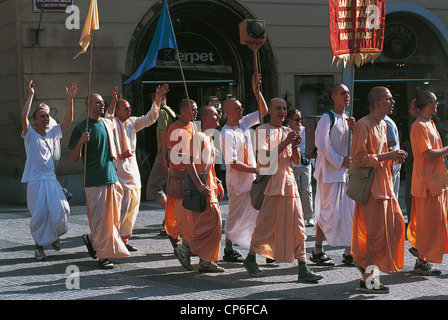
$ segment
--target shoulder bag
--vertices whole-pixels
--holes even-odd
[[[356,167],[351,163],[348,172],[349,178],[348,178],[346,195],[360,204],[364,204],[367,203],[370,193],[371,186],[373,181],[375,171],[375,167]],[[382,146],[384,142],[384,132],[382,131],[380,143],[376,153],[379,154],[381,150]]]
[[[259,210],[261,209],[262,204],[264,200],[264,193],[272,175],[263,175],[257,174],[256,177],[252,183],[252,185],[250,191],[250,197],[251,203],[254,209]],[[282,134],[282,138],[281,143],[283,140],[283,130],[281,132]]]
[[[206,209],[207,203],[207,197],[202,194],[197,188],[195,184],[188,171],[189,170],[185,170],[185,174],[183,186],[183,207],[186,209],[198,212],[202,212]],[[208,163],[206,168],[204,172],[198,173],[198,176],[202,183],[206,184],[206,176],[213,157],[215,152],[212,152]]]

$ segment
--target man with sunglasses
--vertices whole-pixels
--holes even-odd
[[[119,150],[118,155],[118,159],[114,161],[117,168],[118,178],[123,188],[123,198],[121,207],[120,224],[119,232],[122,239],[129,251],[137,251],[137,248],[131,245],[128,241],[132,235],[132,231],[138,214],[141,196],[141,179],[135,152],[137,144],[137,132],[151,125],[157,120],[159,113],[160,103],[162,99],[169,90],[168,85],[164,84],[163,86],[156,89],[156,95],[155,100],[147,114],[139,117],[131,116],[131,107],[128,101],[124,99],[117,99],[118,91],[118,87],[115,87],[112,92],[112,100],[107,113],[107,117],[115,121],[117,144]]]
[[[332,266],[336,263],[324,253],[322,244],[325,237],[330,247],[341,246],[345,247],[342,262],[348,265],[353,264],[353,259],[350,254],[351,234],[354,206],[354,201],[346,195],[346,184],[348,177],[347,171],[351,161],[348,151],[350,128],[354,126],[355,118],[348,118],[345,112],[345,107],[349,104],[350,98],[349,89],[343,84],[336,84],[331,91],[331,97],[334,103],[333,107],[329,112],[324,114],[318,123],[315,132],[315,144],[318,149],[314,176],[317,182],[315,202],[316,234],[315,247],[309,260],[319,265],[326,266]],[[331,114],[335,119],[331,128]]]
[[[375,169],[368,200],[365,204],[355,203],[352,231],[351,253],[355,264],[363,275],[359,287],[359,291],[371,293],[389,293],[389,288],[381,284],[378,279],[376,270],[386,273],[397,271],[404,267],[405,224],[401,209],[393,188],[390,165],[393,160],[403,164],[408,154],[402,150],[389,151],[387,147],[386,134],[387,127],[383,119],[385,115],[392,113],[394,106],[392,96],[388,88],[379,86],[369,90],[368,98],[370,114],[357,121],[353,129],[353,135],[350,152],[353,167],[374,167]]]

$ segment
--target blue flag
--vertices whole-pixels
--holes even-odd
[[[147,54],[143,62],[137,70],[129,79],[125,81],[125,85],[126,84],[138,78],[144,74],[148,70],[154,67],[156,64],[158,53],[159,50],[167,48],[178,49],[174,32],[166,0],[165,0],[164,4],[158,23],[156,30],[151,43]]]

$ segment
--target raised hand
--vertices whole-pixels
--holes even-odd
[[[65,89],[66,95],[68,99],[73,99],[77,92],[77,85],[74,81],[71,85],[71,87],[69,88],[66,87]]]

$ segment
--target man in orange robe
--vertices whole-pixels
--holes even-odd
[[[447,224],[448,196],[448,174],[444,159],[448,152],[448,147],[443,147],[442,141],[434,123],[431,119],[437,112],[438,101],[434,93],[426,91],[420,91],[416,99],[416,106],[421,112],[411,128],[411,140],[414,159],[411,193],[413,197],[411,218],[407,233],[409,242],[412,247],[409,251],[418,258],[414,267],[414,273],[428,275],[438,275],[442,273],[429,262],[441,263],[443,254],[448,253],[448,231]]]
[[[369,90],[368,99],[371,113],[359,120],[354,126],[351,150],[350,151],[352,163],[355,167],[375,167],[375,172],[368,202],[362,205],[356,202],[352,230],[351,252],[355,263],[360,270],[363,277],[360,283],[360,290],[372,293],[389,293],[389,288],[379,283],[378,276],[373,287],[370,282],[365,282],[375,276],[373,272],[376,268],[385,273],[392,272],[404,267],[404,247],[405,225],[400,206],[394,193],[389,161],[397,161],[401,164],[406,157],[406,152],[398,150],[388,152],[386,133],[387,128],[386,123],[382,119],[393,111],[394,101],[389,90],[384,87],[376,87]],[[376,154],[381,141],[383,141],[380,151]]]
[[[203,212],[192,211],[192,218],[193,224],[188,242],[175,249],[176,256],[184,267],[188,270],[193,270],[189,257],[193,254],[199,256],[199,272],[224,272],[224,269],[216,264],[219,254],[222,235],[222,224],[220,208],[218,202],[217,196],[219,195],[221,199],[224,195],[224,190],[220,182],[217,178],[214,168],[215,163],[214,159],[216,154],[212,136],[215,130],[219,125],[220,117],[214,106],[205,106],[200,109],[199,116],[202,127],[202,131],[197,133],[192,139],[190,145],[191,155],[190,160],[186,167],[190,176],[200,192],[207,197],[207,206]],[[205,184],[200,180],[197,173],[204,172],[208,165],[205,181]]]
[[[251,276],[263,276],[257,265],[255,253],[274,260],[278,262],[291,262],[296,258],[299,266],[298,277],[298,282],[316,282],[323,277],[308,269],[307,263],[305,242],[306,238],[305,227],[300,197],[292,168],[292,162],[297,165],[300,161],[300,155],[298,147],[302,139],[292,129],[282,126],[287,114],[287,105],[285,99],[275,98],[268,103],[269,122],[258,127],[255,132],[257,156],[257,169],[260,174],[271,175],[270,179],[264,192],[264,199],[256,220],[256,224],[251,240],[249,253],[244,261],[243,265]]]
[[[183,208],[182,203],[182,193],[170,193],[173,188],[169,185],[175,184],[174,190],[181,191],[183,187],[183,178],[186,167],[186,163],[189,162],[189,146],[193,131],[192,126],[197,114],[197,106],[195,101],[185,99],[180,102],[179,107],[180,118],[169,127],[167,133],[167,148],[170,155],[170,160],[167,184],[167,201],[165,209],[165,229],[174,248],[179,245],[181,235],[184,243],[188,241],[192,226],[192,212]]]

